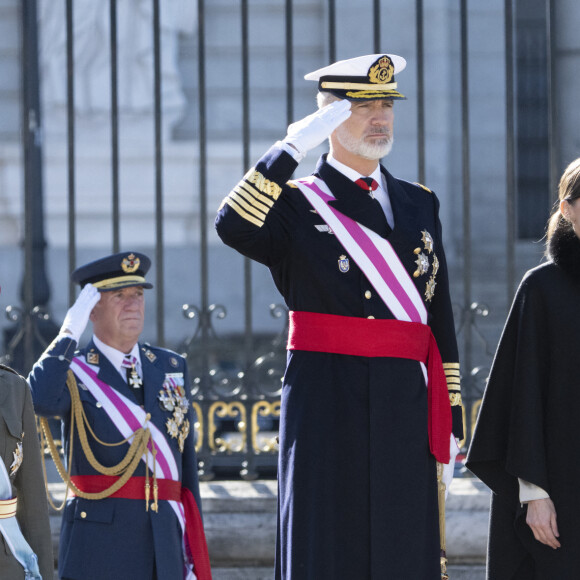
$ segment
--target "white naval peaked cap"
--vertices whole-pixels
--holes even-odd
[[[395,74],[401,72],[406,66],[406,60],[402,57],[392,54],[371,54],[350,59],[339,61],[305,75],[304,79],[318,81],[318,91],[329,92],[340,98],[356,101],[375,99],[406,99],[403,95],[396,90]]]

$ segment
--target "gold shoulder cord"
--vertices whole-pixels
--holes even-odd
[[[103,499],[110,496],[120,489],[132,477],[138,466],[142,456],[146,454],[146,474],[145,493],[146,509],[149,509],[150,488],[147,461],[149,451],[147,443],[151,442],[151,450],[154,459],[157,452],[149,428],[142,427],[134,432],[131,436],[116,443],[107,443],[100,440],[93,431],[88,422],[80,398],[78,388],[73,372],[69,369],[66,382],[71,398],[70,443],[68,462],[68,470],[65,469],[55,444],[46,418],[40,417],[41,450],[47,445],[60,477],[66,484],[65,496],[62,504],[57,507],[54,503],[48,491],[48,485],[44,452],[42,462],[44,479],[48,500],[52,508],[59,512],[63,509],[67,499],[69,489],[73,490],[74,494],[85,499],[96,500]],[[76,424],[82,450],[92,467],[99,473],[105,475],[121,475],[109,488],[100,492],[90,493],[80,490],[71,480],[71,470],[75,424]],[[128,443],[129,439],[133,439],[123,460],[113,467],[107,467],[99,463],[93,453],[88,441],[86,427],[95,441],[103,446],[116,446]],[[154,503],[152,510],[157,511],[158,490],[155,465],[154,460],[153,479]],[[147,414],[147,421],[151,416]]]

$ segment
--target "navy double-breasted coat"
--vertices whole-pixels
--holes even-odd
[[[439,536],[435,461],[429,450],[427,427],[427,391],[419,362],[404,359],[359,357],[297,350],[289,352],[283,385],[280,428],[278,537],[275,578],[299,580],[396,579],[431,580],[439,575]],[[276,285],[290,310],[385,319],[394,318],[353,260],[290,179],[298,163],[276,145],[267,152],[221,204],[216,221],[217,232],[225,243],[269,268]],[[322,158],[315,171],[337,199],[331,203],[336,209],[388,239],[425,300],[430,324],[455,391],[459,389],[459,366],[436,195],[423,187],[396,179],[383,169],[396,223],[391,232],[379,204]],[[462,436],[461,407],[453,406],[454,435]],[[415,277],[420,253],[427,259],[428,268]],[[427,234],[434,240],[431,253],[426,246]]]
[[[59,576],[67,578],[85,580],[101,580],[105,578],[176,580],[184,578],[183,567],[184,563],[182,531],[176,515],[167,501],[160,501],[158,512],[146,511],[144,500],[113,498],[93,500],[74,497],[67,502],[63,515],[59,553]],[[70,446],[74,444],[71,469],[72,475],[97,475],[82,451],[76,430],[73,443],[70,437],[70,421],[71,401],[65,378],[77,343],[71,339],[62,338],[51,346],[33,368],[29,377],[36,414],[48,417],[61,416],[65,457],[68,457]],[[201,512],[193,432],[186,437],[183,452],[179,451],[178,440],[167,435],[166,422],[172,414],[162,406],[158,396],[167,374],[182,374],[185,386],[189,384],[187,368],[184,358],[170,351],[144,344],[140,346],[143,381],[144,409],[151,414],[151,421],[166,437],[176,462],[182,485],[192,492]],[[81,401],[89,424],[98,438],[107,443],[117,442],[123,438],[103,408],[77,378]],[[86,356],[90,353],[98,378],[134,402],[139,403],[132,389],[108,360],[91,341],[80,353]],[[110,447],[90,442],[97,461],[106,466],[111,466],[120,462],[127,452],[128,444]],[[145,468],[142,460],[134,475],[145,476]]]

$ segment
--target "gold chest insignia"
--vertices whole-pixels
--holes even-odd
[[[163,388],[159,390],[158,399],[162,409],[173,414],[166,422],[166,429],[171,438],[177,438],[180,452],[183,452],[185,441],[189,433],[190,428],[190,424],[186,417],[189,407],[189,403],[185,395],[185,389],[183,373],[167,373],[163,384]]]
[[[432,268],[432,276],[435,277],[438,271],[439,267],[439,263],[438,259],[435,254],[434,256]]]
[[[426,301],[431,301],[434,295],[434,294],[436,283],[433,276],[429,279],[429,280],[426,285],[425,293],[425,297]]]
[[[433,239],[431,235],[428,231],[425,230],[421,232],[422,234],[422,242],[423,240],[425,250],[429,253],[432,253],[433,249]]]
[[[18,442],[16,448],[13,453],[13,461],[10,467],[10,475],[13,476],[18,470],[22,463],[23,459],[23,451],[22,442]]]
[[[342,255],[339,257],[338,264],[340,272],[345,273],[349,271],[350,267],[349,260],[346,255]]]
[[[415,263],[417,264],[417,268],[414,272],[412,276],[417,277],[424,274],[428,272],[429,266],[429,262],[428,258],[424,253],[420,252]]]

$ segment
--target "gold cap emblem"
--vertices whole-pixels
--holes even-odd
[[[368,72],[368,76],[369,82],[377,84],[382,84],[390,82],[394,73],[394,66],[392,60],[386,55],[381,57],[378,61],[371,66]]]
[[[126,273],[134,273],[139,267],[140,263],[140,259],[136,257],[132,252],[127,257],[123,258],[121,265],[122,270]]]

